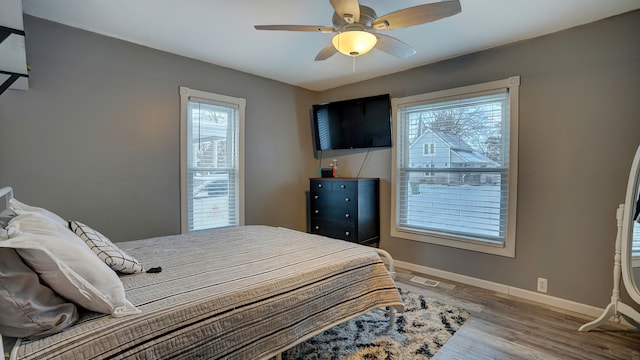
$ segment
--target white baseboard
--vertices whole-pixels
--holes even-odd
[[[604,309],[536,292],[467,276],[402,261],[393,260],[396,267],[429,275],[493,291],[504,294],[510,295],[537,302],[538,303],[553,306],[562,309],[594,317],[594,319],[598,317],[603,313]]]

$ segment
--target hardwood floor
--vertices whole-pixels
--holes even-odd
[[[412,273],[403,269],[397,269],[398,273],[396,279],[399,287],[424,291],[430,296],[458,304],[471,313],[471,317],[433,358],[433,360],[468,359],[472,360],[497,359],[567,359],[586,360],[609,359],[640,360],[640,331],[623,325],[609,323],[589,332],[579,332],[578,327],[594,319],[585,315],[575,313],[511,296],[430,276]],[[436,288],[417,284],[408,280],[415,275],[441,282]]]

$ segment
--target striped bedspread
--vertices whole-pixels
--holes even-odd
[[[142,314],[121,318],[92,313],[84,316],[79,323],[61,333],[37,340],[19,342],[11,355],[17,359],[266,359],[320,332],[377,307],[390,306],[402,310],[402,302],[393,282],[376,252],[369,248],[343,241],[330,239],[287,229],[262,226],[246,226],[188,234],[117,243],[120,247],[142,262],[147,268],[161,266],[162,272],[122,276],[128,300],[142,310]]]

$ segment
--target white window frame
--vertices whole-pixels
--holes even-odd
[[[236,107],[238,112],[237,167],[237,175],[236,194],[237,202],[235,210],[239,225],[245,225],[244,186],[245,179],[244,160],[244,131],[246,99],[217,94],[204,91],[196,90],[181,86],[180,89],[180,194],[181,216],[181,233],[189,233],[188,214],[188,149],[188,111],[190,98],[195,98],[229,107]]]
[[[400,238],[463,249],[509,257],[515,257],[517,192],[518,154],[518,104],[520,79],[518,75],[505,79],[406,97],[392,99],[394,135],[396,133],[395,145],[392,150],[391,222],[390,231],[392,237]],[[509,114],[510,118],[509,131],[509,155],[507,217],[507,229],[504,243],[500,244],[457,236],[453,234],[431,233],[414,229],[403,228],[399,226],[400,206],[400,186],[398,174],[398,144],[400,144],[398,115],[399,109],[412,103],[430,102],[439,100],[443,101],[459,97],[469,97],[476,93],[499,90],[500,89],[509,89]]]

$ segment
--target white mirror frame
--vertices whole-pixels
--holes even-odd
[[[605,309],[602,315],[593,321],[583,325],[579,329],[579,331],[589,331],[603,324],[613,317],[613,321],[620,322],[620,316],[624,317],[631,325],[640,328],[640,313],[630,306],[622,302],[620,296],[620,279],[622,274],[623,284],[632,300],[636,303],[640,305],[640,291],[633,280],[631,262],[631,247],[633,226],[632,225],[632,216],[638,195],[639,189],[638,189],[640,174],[640,146],[639,146],[634,157],[630,172],[625,200],[625,204],[620,204],[616,213],[617,225],[618,229],[615,244],[613,279],[613,290],[610,303]]]
[[[632,252],[633,232],[635,219],[632,218],[638,198],[640,173],[640,145],[636,152],[632,165],[628,182],[625,203],[622,233],[622,275],[625,287],[630,297],[638,304],[640,304],[640,291],[632,275]],[[640,318],[635,320],[640,323]],[[640,227],[640,224],[635,225]],[[640,281],[640,279],[635,280]]]

